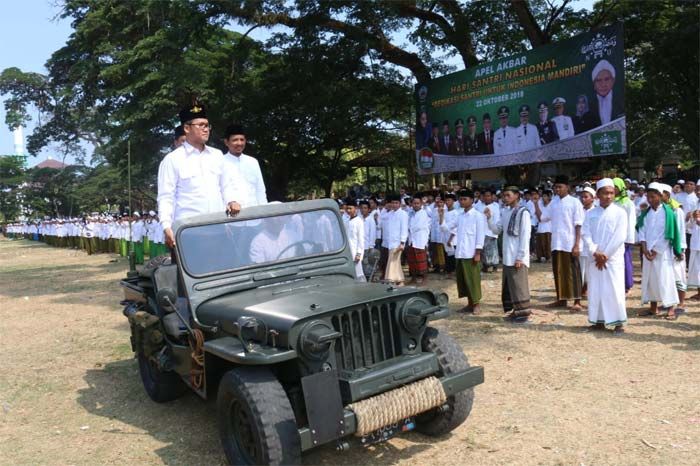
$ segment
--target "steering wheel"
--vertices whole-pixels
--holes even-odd
[[[278,255],[275,260],[279,260],[284,254],[286,252],[290,249],[294,247],[300,246],[304,244],[308,244],[312,246],[312,248],[313,248],[320,243],[313,242],[308,240],[301,240],[290,244],[281,251]]]

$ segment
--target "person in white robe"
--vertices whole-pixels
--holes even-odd
[[[667,223],[675,223],[676,218],[671,208],[663,204],[661,196],[662,187],[660,183],[653,182],[647,188],[646,196],[649,207],[641,215],[639,221],[638,237],[643,255],[642,280],[642,304],[650,303],[650,309],[640,312],[639,316],[658,315],[658,304],[668,309],[667,318],[675,319],[675,307],[678,303],[678,295],[675,284],[674,268],[675,256],[681,254],[679,241],[674,243],[673,238],[666,238],[666,231],[672,232],[675,228],[667,227]]]
[[[688,273],[688,288],[693,289],[697,289],[697,293],[688,299],[695,301],[700,301],[700,210],[695,210],[690,213],[690,219],[688,222],[688,228],[691,233],[689,246],[690,252],[690,257]]]
[[[362,264],[365,248],[365,234],[364,221],[362,217],[358,215],[356,206],[349,199],[346,205],[346,211],[350,219],[348,223],[348,241],[355,266],[356,281],[362,282],[366,281]]]
[[[627,321],[625,298],[625,268],[624,257],[628,218],[624,210],[614,202],[615,196],[613,179],[603,178],[596,183],[599,204],[586,214],[582,234],[585,247],[590,253],[586,274],[588,286],[588,319],[592,329],[603,329],[607,326],[614,326],[614,334],[621,334]]]
[[[678,200],[672,199],[673,189],[669,184],[662,184],[662,200],[665,204],[669,205],[675,214],[676,220],[677,233],[680,239],[681,246],[683,253],[677,257],[674,263],[674,277],[679,300],[678,304],[675,309],[676,314],[685,312],[685,300],[687,288],[687,280],[685,255],[687,247],[685,232],[685,213]]]

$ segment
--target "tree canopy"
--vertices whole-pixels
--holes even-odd
[[[103,0],[64,0],[60,16],[70,20],[74,30],[68,40],[47,62],[47,76],[10,67],[0,73],[0,93],[8,94],[6,125],[24,124],[36,113],[36,130],[29,136],[28,151],[34,155],[50,143],[80,158],[84,140],[95,148],[89,162],[97,168],[81,178],[75,196],[90,196],[109,191],[112,199],[121,203],[125,186],[108,190],[108,183],[125,183],[127,141],[131,142],[134,178],[142,202],[153,202],[157,166],[170,144],[178,110],[196,98],[207,105],[213,129],[210,143],[220,147],[224,128],[233,121],[248,127],[249,152],[259,158],[272,199],[314,186],[329,194],[333,183],[351,174],[351,158],[388,149],[405,150],[412,118],[412,86],[453,70],[454,56],[466,68],[619,21],[625,24],[628,135],[631,151],[654,163],[669,150],[685,159],[698,159],[698,3],[678,1],[639,2],[630,0],[600,0],[591,11],[574,11],[570,0],[511,0],[504,2],[437,0],[353,1],[345,0],[199,0],[142,0],[126,2]],[[269,41],[253,41],[248,34],[255,28],[269,28]],[[231,31],[233,23],[248,29],[245,35]]]

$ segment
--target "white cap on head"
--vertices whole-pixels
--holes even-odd
[[[599,73],[604,70],[608,70],[611,74],[614,79],[616,76],[616,72],[614,68],[611,63],[604,59],[603,59],[597,63],[592,72],[592,80],[594,81]]]
[[[594,197],[596,196],[596,192],[590,187],[586,187],[581,191],[584,192],[589,193],[590,195]]]
[[[661,183],[655,182],[653,182],[648,185],[647,190],[655,190],[659,192],[660,194],[663,190],[663,186]]]
[[[696,185],[700,185],[700,179],[698,179],[696,183]]]
[[[662,190],[662,191],[666,191],[667,193],[672,194],[672,188],[670,185],[666,184],[661,184]]]
[[[643,185],[639,185],[638,188],[644,190],[645,188],[645,186]]]
[[[156,214],[156,212],[152,210],[150,210],[148,214],[150,215],[148,216],[155,216]]]
[[[135,217],[140,217],[140,213],[137,211],[135,211],[133,215]]]
[[[610,178],[603,178],[599,180],[598,180],[596,184],[596,191],[602,189],[600,188],[609,187],[614,187],[615,186],[613,180]]]
[[[680,179],[676,182],[679,184],[685,184],[685,180],[681,179]]]

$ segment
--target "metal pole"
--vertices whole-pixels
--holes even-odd
[[[128,194],[129,216],[130,217],[129,224],[129,237],[128,241],[129,247],[128,255],[129,265],[129,271],[127,275],[129,277],[138,275],[137,274],[135,263],[135,255],[133,247],[132,234],[132,221],[133,217],[131,193],[131,164],[130,141],[127,141],[128,186]]]

